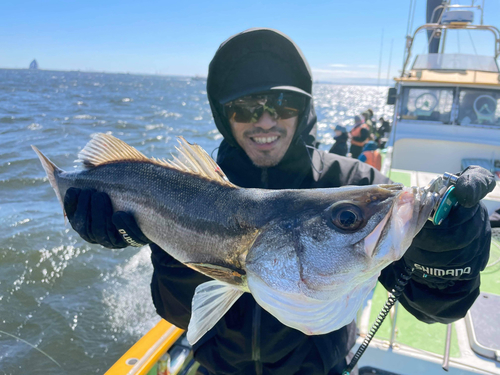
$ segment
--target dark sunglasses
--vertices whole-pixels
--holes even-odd
[[[282,92],[267,94],[258,94],[246,96],[236,99],[224,105],[225,114],[228,119],[232,119],[237,122],[248,123],[256,123],[265,111],[275,118],[288,119],[299,115],[304,111],[306,104],[306,97],[302,95]]]

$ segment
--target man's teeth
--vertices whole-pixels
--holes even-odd
[[[274,137],[261,137],[255,138],[257,137],[252,138],[254,141],[255,142],[259,144],[271,143],[277,140],[279,138],[276,136],[272,136]]]

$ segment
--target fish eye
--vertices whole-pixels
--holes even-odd
[[[352,232],[361,228],[364,222],[361,210],[355,204],[344,203],[333,207],[331,213],[331,221],[334,226],[339,229],[346,232]]]

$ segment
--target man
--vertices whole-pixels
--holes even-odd
[[[375,128],[373,118],[373,116],[374,114],[372,109],[371,108],[362,113],[362,115],[364,119],[364,123],[369,127],[370,133],[374,134]]]
[[[335,142],[334,144],[328,152],[333,153],[342,156],[346,156],[347,154],[348,148],[347,144],[348,136],[347,131],[345,127],[340,125],[337,125],[334,130],[334,138]]]
[[[377,143],[379,148],[384,148],[388,135],[391,131],[391,127],[388,121],[385,120],[384,117],[380,117],[379,120],[379,125],[378,125],[375,133],[376,137],[375,142]]]
[[[216,125],[224,138],[220,145],[217,161],[231,182],[242,187],[277,189],[319,188],[387,183],[388,179],[373,168],[356,160],[313,149],[316,120],[312,98],[312,79],[310,69],[299,48],[285,35],[269,29],[252,29],[233,36],[221,45],[210,64],[207,85],[207,94]],[[404,258],[385,269],[379,279],[386,288],[392,288],[405,268],[416,263],[425,267],[454,268],[471,267],[472,273],[458,277],[427,277],[420,270],[414,274],[401,298],[401,304],[422,321],[447,323],[462,317],[479,293],[479,271],[484,268],[488,258],[490,231],[485,208],[477,203],[491,187],[491,176],[484,170],[471,169],[460,178],[456,189],[462,203],[468,198],[467,204],[456,209],[440,227],[428,226],[418,235]],[[309,336],[282,324],[258,305],[250,294],[246,292],[231,308],[221,320],[194,345],[195,357],[210,374],[340,374],[347,363],[346,358],[355,341],[355,327],[354,322],[337,331],[323,335]],[[130,214],[122,212],[112,213],[109,197],[102,193],[72,189],[65,196],[65,207],[70,222],[84,238],[112,247],[126,246],[119,238],[118,230],[124,231],[137,242],[148,243]],[[156,245],[150,243],[154,272],[151,285],[153,300],[158,313],[168,321],[182,328],[187,328],[191,312],[191,301],[195,288],[209,278],[179,263]]]
[[[350,136],[351,144],[350,149],[351,157],[357,159],[361,153],[364,145],[369,141],[371,136],[370,129],[364,122],[363,116],[355,116],[354,119],[355,123],[349,134]]]

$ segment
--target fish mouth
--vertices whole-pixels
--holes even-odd
[[[426,222],[439,196],[424,189],[413,187],[402,191],[393,203],[391,208],[386,215],[370,234],[363,241],[364,250],[367,256],[374,257],[386,254],[378,254],[379,249],[385,246],[384,241],[392,240],[392,245],[389,247],[395,250],[399,248],[399,251],[394,251],[392,256],[394,261],[400,259],[404,254],[416,235],[422,228]]]

